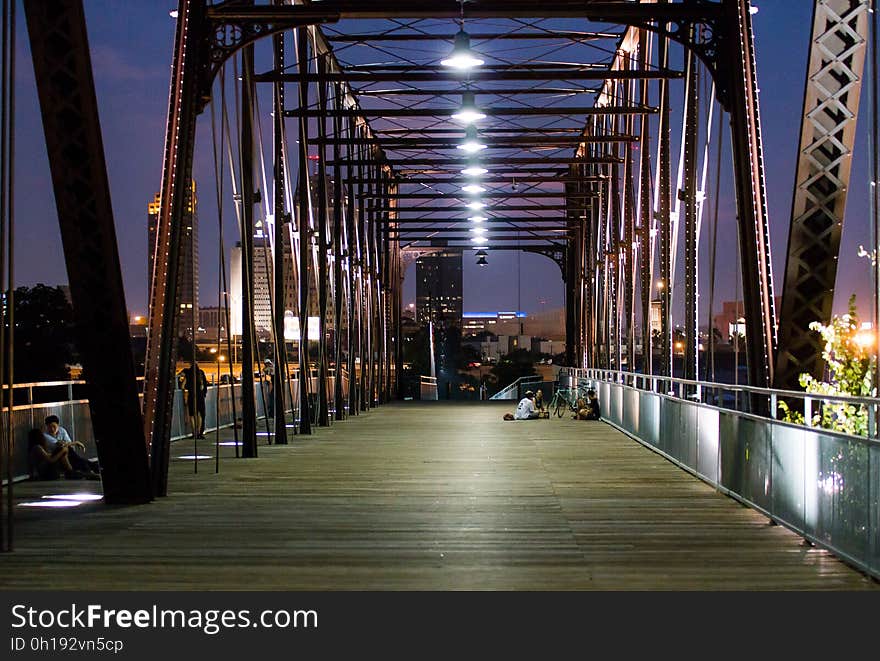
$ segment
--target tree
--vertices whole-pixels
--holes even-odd
[[[517,349],[501,357],[498,362],[490,371],[491,376],[496,387],[496,390],[507,386],[521,377],[536,375],[532,356],[530,351],[525,349]]]
[[[830,325],[814,322],[809,327],[820,334],[824,342],[822,355],[831,381],[819,381],[807,372],[800,375],[799,382],[806,392],[819,395],[869,397],[875,396],[874,381],[875,368],[873,350],[875,338],[874,331],[862,331],[854,296],[849,299],[849,310],[847,314],[833,316]],[[868,428],[868,412],[864,406],[844,403],[827,401],[813,417],[812,424],[836,431],[857,435],[866,436]],[[804,418],[801,413],[790,409],[783,401],[779,406],[787,422],[804,423]]]
[[[19,383],[68,379],[67,365],[79,362],[74,342],[74,331],[73,311],[62,288],[38,284],[33,287],[18,287],[14,293],[14,380]]]

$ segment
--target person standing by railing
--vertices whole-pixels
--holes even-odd
[[[193,436],[200,439],[204,438],[206,406],[206,397],[208,389],[207,376],[201,368],[191,365],[183,371],[184,377],[184,388],[186,400],[186,407],[192,423]]]

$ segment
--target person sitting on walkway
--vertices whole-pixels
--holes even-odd
[[[595,390],[590,389],[587,394],[589,398],[586,400],[582,397],[578,397],[575,407],[576,413],[571,417],[578,420],[601,420],[601,407]]]
[[[66,429],[60,425],[59,416],[51,415],[45,418],[45,433],[47,449],[51,454],[60,448],[67,448],[67,459],[73,469],[79,471],[87,473],[100,473],[100,468],[97,459],[87,459],[84,455],[86,451],[85,445],[81,442],[72,440]],[[83,453],[81,456],[77,450]]]
[[[544,401],[542,389],[538,389],[535,393],[534,401],[536,410],[540,412],[544,412],[546,407]]]
[[[588,410],[586,420],[601,420],[601,406],[596,391],[592,389],[588,391]]]
[[[589,407],[587,402],[585,398],[579,396],[576,401],[575,407],[575,413],[572,417],[572,419],[581,420],[587,420],[589,413]]]
[[[532,391],[527,391],[518,404],[513,417],[516,420],[521,420],[538,419],[540,414],[535,405],[534,394]]]
[[[63,475],[68,479],[99,479],[99,475],[86,471],[75,470],[70,463],[70,453],[71,445],[58,442],[53,449],[49,444],[50,437],[39,429],[33,428],[28,435],[28,457],[31,470],[31,475],[41,480],[57,480]]]

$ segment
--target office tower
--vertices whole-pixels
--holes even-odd
[[[272,314],[273,310],[271,297],[274,290],[274,259],[272,246],[268,236],[264,232],[263,221],[257,221],[253,241],[253,271],[254,275],[253,290],[254,324],[258,335],[266,336],[271,335],[273,324]],[[231,324],[233,336],[240,336],[242,331],[241,302],[242,246],[238,241],[232,250],[229,277]],[[284,255],[285,291],[285,312],[293,313],[296,309],[297,294],[293,270],[293,262],[288,234],[285,233],[283,251]]]
[[[416,262],[416,318],[419,324],[426,324],[430,321],[448,327],[461,327],[462,321],[463,290],[462,285],[462,250],[450,248],[419,257]]]
[[[198,219],[196,185],[193,179],[189,190],[186,203],[186,213],[183,219],[182,256],[183,261],[180,282],[180,311],[181,315],[180,328],[186,335],[191,335],[193,314],[198,320],[199,302]],[[152,291],[154,267],[158,221],[161,201],[160,193],[156,193],[153,201],[148,204],[148,291]]]

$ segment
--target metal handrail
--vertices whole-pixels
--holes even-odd
[[[754,395],[768,398],[770,415],[761,415],[757,417],[776,419],[774,415],[779,400],[799,399],[803,401],[804,426],[813,428],[814,403],[836,403],[866,408],[868,412],[868,439],[876,439],[879,431],[875,423],[880,405],[880,398],[843,395],[830,395],[759,387],[747,385],[712,382],[597,368],[574,368],[568,367],[559,369],[557,380],[565,375],[575,378],[596,381],[604,381],[626,385],[639,389],[690,401],[695,398],[701,400],[703,390]],[[685,388],[693,389],[691,393],[684,395]],[[665,389],[660,389],[661,384],[670,384]],[[834,433],[843,434],[833,430],[825,430]],[[860,436],[847,435],[856,438],[865,438]]]
[[[503,398],[503,396],[511,392],[522,384],[543,382],[544,378],[539,375],[533,375],[529,376],[522,376],[495,394],[490,399],[494,400]]]

